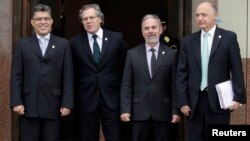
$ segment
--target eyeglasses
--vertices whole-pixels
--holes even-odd
[[[85,22],[89,20],[91,21],[98,17],[99,16],[89,16],[91,17],[87,17],[83,18],[84,23]]]
[[[38,18],[34,18],[32,19],[38,22],[42,22],[44,20],[46,22],[51,20],[53,18],[49,17],[36,17]]]

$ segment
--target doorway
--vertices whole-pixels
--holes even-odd
[[[123,33],[124,39],[131,47],[133,47],[144,42],[141,32],[141,20],[144,15],[150,13],[160,14],[169,17],[174,17],[171,19],[169,18],[168,28],[172,30],[168,30],[173,37],[178,35],[178,18],[178,1],[174,0],[140,0],[135,3],[134,4],[134,0],[96,0],[92,1],[84,0],[61,0],[60,7],[61,7],[60,11],[61,13],[60,17],[60,22],[57,22],[56,32],[58,32],[58,35],[68,39],[77,34],[82,30],[82,26],[79,20],[78,16],[78,12],[82,5],[88,3],[98,3],[100,6],[104,15],[104,28],[109,29]],[[62,133],[61,139],[64,141],[73,141],[77,140],[77,130],[76,126],[75,117],[71,115],[72,116],[62,121]],[[127,135],[123,135],[123,141],[130,141],[130,133],[124,133]],[[131,128],[128,124],[124,124],[124,128],[129,129]],[[124,132],[129,132],[129,130]]]
[[[100,6],[104,15],[104,28],[110,29],[115,31],[122,32],[124,36],[125,41],[132,47],[144,42],[141,32],[141,20],[144,15],[150,13],[160,14],[168,17],[168,33],[174,37],[177,37],[179,32],[178,23],[178,1],[174,0],[141,0],[135,4],[133,0],[73,0],[75,1],[67,0],[56,0],[59,2],[44,0],[40,0],[41,2],[49,5],[52,9],[53,18],[55,22],[53,26],[54,31],[53,32],[58,35],[68,39],[77,34],[82,30],[82,26],[79,20],[78,15],[79,10],[83,4],[92,3],[98,3]]]
[[[61,0],[59,5],[57,5],[57,9],[60,9],[60,17],[54,28],[54,34],[58,34],[58,35],[68,39],[77,34],[82,30],[82,26],[79,20],[78,16],[78,12],[82,5],[88,3],[98,3],[100,6],[104,15],[104,28],[110,29],[114,31],[122,32],[124,36],[124,40],[132,47],[133,47],[144,42],[141,32],[141,19],[145,14],[152,13],[164,15],[167,17],[171,17],[168,24],[169,31],[171,35],[176,37],[178,34],[178,17],[178,1],[174,0],[143,0],[139,3],[134,3],[134,0],[96,0],[92,1],[84,0]],[[61,141],[75,141],[78,139],[77,134],[78,131],[76,125],[75,118],[74,114],[62,120],[61,137]],[[123,141],[130,141],[130,134],[123,135]],[[128,124],[124,124],[124,128],[129,129],[130,127]]]

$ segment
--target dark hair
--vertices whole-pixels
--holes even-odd
[[[35,13],[38,12],[42,11],[43,12],[48,12],[50,15],[51,17],[51,8],[49,6],[42,4],[38,4],[40,5],[36,5],[33,9],[33,13],[32,11],[33,15],[34,18]]]
[[[91,8],[95,9],[96,15],[97,16],[101,18],[101,25],[104,25],[104,15],[101,10],[100,6],[97,4],[86,4],[88,5],[83,5],[81,9],[79,11],[79,16],[80,20],[83,20],[82,14],[84,10],[85,11],[87,9]]]

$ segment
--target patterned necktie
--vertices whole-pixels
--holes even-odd
[[[96,39],[97,37],[97,35],[93,35],[94,42],[93,43],[93,54],[95,62],[98,64],[100,60],[100,49]]]
[[[42,54],[44,56],[46,51],[48,42],[46,38],[42,37],[39,38],[39,43]]]
[[[205,33],[204,36],[203,41],[203,45],[201,49],[201,57],[202,73],[202,78],[200,88],[202,92],[207,86],[208,69],[209,56],[208,43],[208,39],[209,33]]]
[[[155,72],[156,64],[156,60],[155,49],[151,48],[150,51],[152,52],[151,61],[151,78]]]

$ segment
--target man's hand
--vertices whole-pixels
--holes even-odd
[[[130,120],[130,115],[131,117],[130,113],[123,113],[123,115],[122,113],[120,117],[123,122],[129,122]]]
[[[17,105],[19,106],[14,106],[13,109],[13,111],[19,115],[24,115],[25,114],[24,110],[25,112],[25,109],[23,105]]]
[[[62,108],[60,109],[61,115],[61,116],[65,116],[69,115],[71,110],[67,108]]]
[[[181,118],[179,115],[172,115],[172,118],[171,123],[176,123],[180,122]]]
[[[187,105],[183,106],[182,105],[181,109],[180,109],[183,114],[187,117],[188,117],[191,111],[190,107]]]
[[[229,110],[232,111],[238,109],[241,105],[242,107],[242,104],[236,101],[232,101],[232,103]]]

